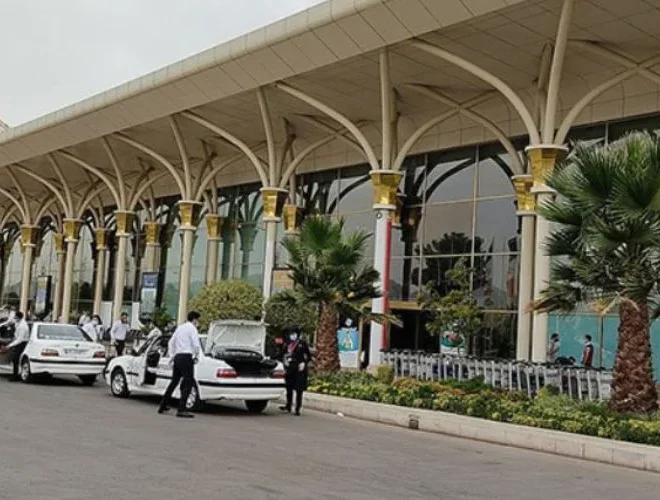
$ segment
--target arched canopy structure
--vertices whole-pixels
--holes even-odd
[[[294,235],[303,203],[308,213],[321,210],[341,215],[353,203],[361,207],[349,213],[362,229],[375,230],[373,261],[381,274],[384,297],[375,307],[389,308],[389,282],[410,278],[413,260],[420,268],[444,257],[413,249],[417,236],[433,233],[428,214],[459,204],[455,196],[476,198],[464,231],[475,242],[486,223],[480,222],[480,207],[504,202],[509,218],[520,217],[520,234],[510,237],[506,251],[520,261],[519,283],[506,293],[515,294],[520,318],[528,314],[523,295],[537,292],[549,265],[542,241],[549,228],[535,212],[535,203],[553,195],[538,175],[539,167],[551,165],[578,126],[604,122],[611,123],[644,115],[660,116],[660,42],[656,42],[660,8],[647,0],[606,0],[494,0],[486,2],[408,0],[404,2],[338,2],[329,0],[314,8],[30,123],[9,129],[0,124],[0,167],[9,180],[0,189],[6,225],[13,216],[23,225],[35,226],[52,212],[61,234],[91,214],[98,229],[111,230],[105,217],[112,217],[116,234],[112,245],[99,238],[115,267],[98,271],[96,280],[112,281],[103,296],[113,298],[115,315],[128,291],[138,289],[141,241],[149,240],[151,267],[174,268],[182,276],[175,301],[186,301],[200,281],[238,275],[262,283],[266,295],[271,292],[278,242],[284,232]],[[222,262],[199,262],[200,251],[194,240],[200,235],[209,242],[206,254],[217,255],[222,241]],[[475,147],[487,158],[469,154],[440,168],[445,152]],[[394,232],[401,231],[405,255],[389,255]],[[404,261],[404,279],[388,274],[396,258]],[[448,208],[433,221],[457,219]],[[202,201],[206,203],[206,226],[200,232]],[[476,175],[463,185],[457,179],[470,170]],[[404,283],[402,300],[410,300],[411,283]],[[74,257],[67,254],[67,272],[73,273]],[[250,252],[259,255],[261,268],[250,262]],[[158,297],[174,293],[161,283]]]

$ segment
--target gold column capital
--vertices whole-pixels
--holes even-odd
[[[107,241],[108,230],[104,228],[97,228],[94,231],[95,237],[96,251],[104,250],[108,250]]]
[[[566,155],[568,148],[558,145],[541,144],[537,145],[528,146],[525,150],[530,163],[530,169],[533,179],[533,187],[534,191],[547,191],[550,189],[546,184],[547,180],[553,172],[557,162],[562,160]]]
[[[260,189],[263,205],[263,220],[267,222],[278,222],[281,220],[285,202],[288,196],[288,190],[282,188],[270,187],[265,187]]]
[[[22,225],[20,229],[21,229],[21,244],[20,246],[21,252],[24,252],[26,247],[36,248],[39,231],[39,227],[32,225]]]
[[[177,204],[180,225],[180,229],[187,230],[194,230],[198,227],[202,208],[202,204],[198,202],[189,200],[180,200]]]
[[[299,233],[303,218],[302,209],[294,204],[285,204],[283,208],[283,217],[285,233],[289,235],[294,235]]]
[[[208,240],[216,241],[221,239],[222,230],[225,218],[222,216],[215,214],[206,214],[205,218],[207,229],[207,236]]]
[[[78,242],[80,229],[81,221],[77,219],[64,219],[63,221],[64,233],[66,242]]]
[[[536,208],[536,203],[535,196],[532,190],[534,182],[533,175],[529,174],[525,174],[521,175],[516,175],[511,178],[513,183],[517,202],[517,214],[521,216],[526,215],[533,215]]]
[[[398,199],[397,190],[403,173],[399,171],[387,170],[372,170],[370,174],[373,187],[373,209],[383,209],[396,210]]]
[[[160,237],[162,225],[160,223],[153,221],[145,221],[143,227],[146,239],[146,246],[160,246]]]
[[[129,211],[115,210],[116,224],[116,230],[115,234],[119,237],[123,237],[130,236],[133,231],[133,224],[135,217],[135,213]]]

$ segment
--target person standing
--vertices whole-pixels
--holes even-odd
[[[591,335],[585,335],[585,342],[581,362],[584,367],[590,368],[593,366],[594,348]]]
[[[301,337],[300,328],[295,327],[288,329],[289,340],[284,358],[286,394],[286,405],[280,407],[281,411],[292,412],[292,407],[294,390],[296,394],[295,409],[295,415],[299,417],[302,405],[303,394],[307,387],[308,377],[308,366],[311,359],[311,355],[308,343]]]
[[[97,342],[100,338],[99,333],[99,328],[101,324],[100,316],[96,315],[93,315],[90,321],[89,321],[82,326],[82,330],[86,333],[93,342]]]
[[[126,339],[128,332],[129,328],[128,323],[128,314],[125,312],[123,312],[119,320],[114,323],[111,329],[111,341],[115,346],[116,352],[118,357],[123,355]]]
[[[172,377],[159,406],[158,413],[163,414],[169,410],[168,404],[176,387],[181,383],[178,409],[176,416],[182,418],[191,418],[195,416],[187,411],[186,404],[191,391],[195,384],[194,371],[194,365],[198,360],[201,353],[201,345],[197,328],[199,323],[200,314],[194,310],[188,313],[187,321],[177,328],[169,342],[168,347],[170,358],[173,362],[173,372]]]
[[[553,364],[557,361],[560,349],[560,344],[559,337],[558,333],[553,333],[547,347],[546,352],[546,362]]]
[[[17,311],[13,319],[15,323],[14,339],[7,347],[12,350],[13,374],[13,381],[19,380],[19,366],[21,355],[22,355],[29,340],[30,334],[30,330],[22,312]]]

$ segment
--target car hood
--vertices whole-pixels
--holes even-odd
[[[250,321],[215,321],[210,324],[205,344],[207,353],[210,353],[219,348],[227,348],[248,349],[264,354],[265,352],[266,330],[266,324],[260,322]]]

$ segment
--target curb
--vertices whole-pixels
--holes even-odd
[[[538,428],[528,427],[507,423],[497,422],[436,411],[403,407],[306,392],[304,406],[309,409],[330,413],[340,413],[348,417],[401,427],[536,451],[651,472],[660,473],[660,447],[605,439]]]

